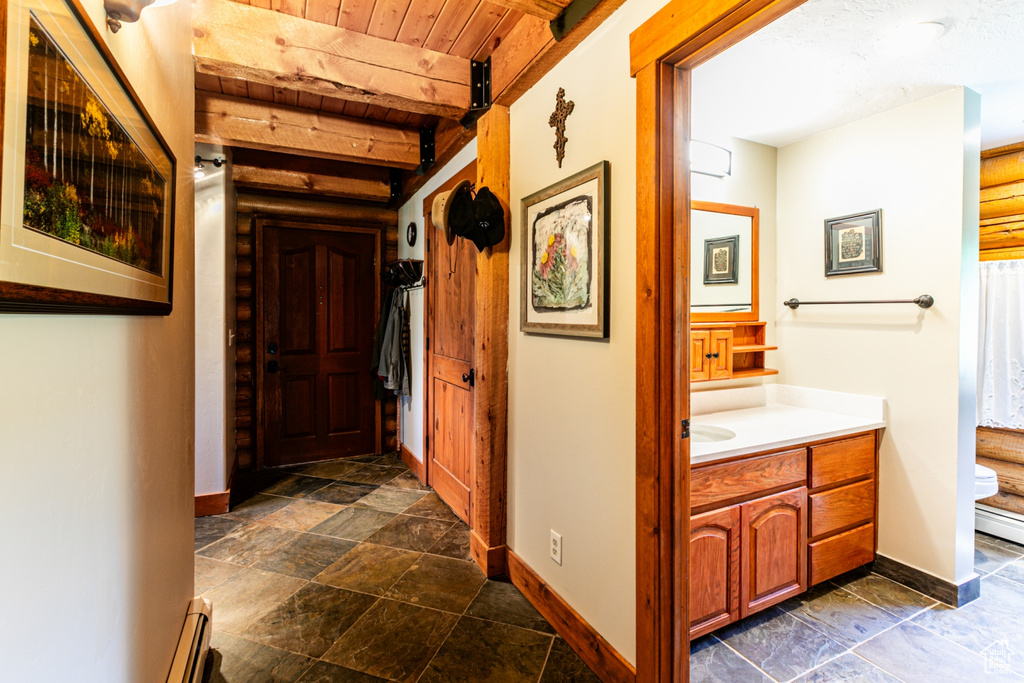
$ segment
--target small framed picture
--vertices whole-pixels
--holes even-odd
[[[881,209],[878,210],[825,220],[825,276],[829,276],[871,272],[881,272]]]
[[[739,240],[739,235],[729,236],[705,240],[705,259],[703,283],[707,285],[722,284],[734,284],[738,282],[736,265]]]

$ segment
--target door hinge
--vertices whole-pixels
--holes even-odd
[[[426,251],[430,252],[430,240],[428,237],[426,240]]]
[[[429,351],[430,349],[430,338],[426,336],[425,341],[425,350]]]
[[[424,439],[424,449],[425,451],[429,451],[429,436],[425,436]]]
[[[685,439],[690,437],[690,419],[684,419],[681,424],[682,428],[681,438]]]

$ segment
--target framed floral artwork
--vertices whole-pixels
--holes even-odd
[[[0,134],[3,138],[2,181],[0,196],[0,311],[39,312],[166,314],[171,311],[174,205],[176,166],[174,155],[78,0],[11,0],[6,3],[6,21],[1,21],[5,77],[0,88]]]
[[[521,283],[521,330],[530,333],[583,337],[607,338],[608,334],[608,313],[609,267],[608,256],[609,162],[603,161],[524,198],[521,205],[522,234]]]
[[[873,211],[825,220],[825,277],[857,273],[881,272],[881,209]]]

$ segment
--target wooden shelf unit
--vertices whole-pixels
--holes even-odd
[[[775,350],[779,347],[765,344],[765,322],[736,322],[732,323],[699,323],[691,325],[691,382],[708,381],[714,379],[739,379],[779,374],[777,370],[765,367],[765,352]],[[713,346],[721,354],[712,358],[704,357],[712,339],[718,340]]]

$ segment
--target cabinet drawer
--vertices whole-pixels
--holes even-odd
[[[873,432],[865,435],[841,441],[810,447],[810,476],[809,487],[815,488],[873,474],[875,467],[875,436]]]
[[[815,585],[847,571],[857,568],[874,560],[874,525],[870,523],[825,539],[809,544],[809,585]]]
[[[719,464],[712,464],[695,468],[691,472],[691,510],[726,501],[737,501],[790,485],[797,486],[803,485],[806,480],[806,449],[801,449]]]
[[[875,479],[871,479],[810,495],[810,536],[815,537],[859,523],[872,521],[875,510]]]

